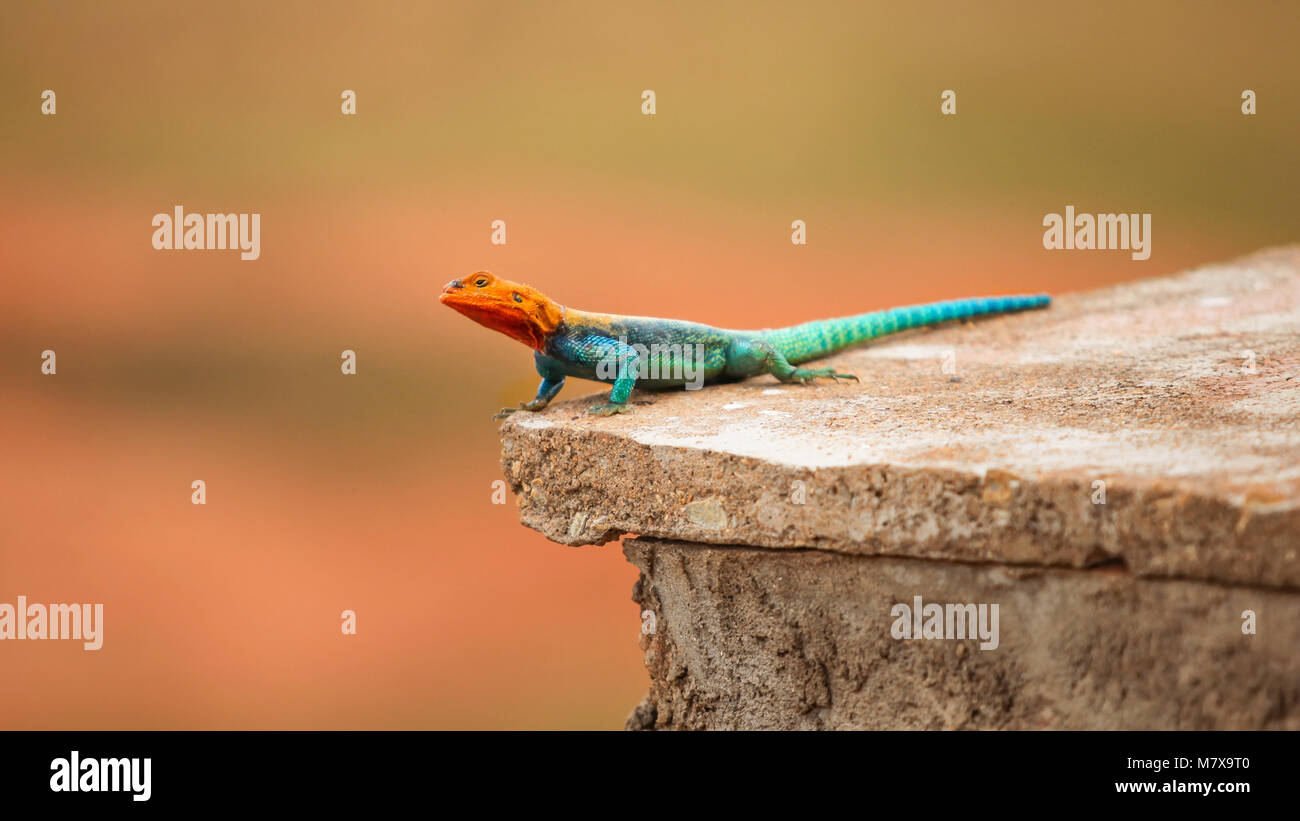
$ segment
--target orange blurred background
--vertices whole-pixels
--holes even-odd
[[[765,327],[919,301],[1022,291],[1069,291],[1165,273],[1297,239],[1300,67],[1295,4],[1018,4],[538,3],[82,3],[8,5],[0,36],[0,601],[103,602],[105,643],[97,653],[63,641],[0,642],[0,728],[618,728],[646,688],[630,591],[636,575],[615,545],[576,549],[554,545],[518,523],[514,504],[492,505],[492,481],[501,478],[495,409],[533,396],[537,380],[528,350],[437,305],[445,281],[481,268],[533,284],[563,303],[591,310],[673,316],[733,327]],[[1065,209],[1153,213],[1152,258],[1137,263],[1124,252],[1045,252],[1042,216]],[[150,218],[179,204],[194,212],[260,212],[262,258],[245,262],[234,252],[155,252]],[[957,91],[957,116],[939,116],[942,90]],[[808,245],[790,245],[791,220],[807,221]],[[357,115],[340,115],[341,90],[357,91]],[[341,350],[357,351],[358,374],[340,374]],[[1244,88],[1257,91],[1259,114],[1240,114]],[[40,115],[42,90],[57,91],[57,115]],[[57,352],[58,375],[41,375],[41,351]],[[341,635],[342,610],[356,610],[358,635]],[[207,482],[207,505],[190,504],[192,480]],[[494,219],[507,221],[507,245],[489,243]],[[641,90],[657,92],[657,114],[641,115]],[[598,389],[573,380],[564,397]]]

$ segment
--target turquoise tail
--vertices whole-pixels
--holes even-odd
[[[1048,306],[1052,298],[1045,294],[962,299],[909,306],[840,318],[814,321],[795,326],[762,332],[762,338],[776,347],[790,363],[795,364],[825,356],[842,349],[885,335],[935,323],[984,315],[1014,312]]]

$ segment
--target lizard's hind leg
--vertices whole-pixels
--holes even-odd
[[[768,342],[757,339],[744,339],[733,342],[729,349],[726,371],[731,376],[745,377],[766,373],[771,374],[783,383],[805,384],[818,378],[859,381],[855,375],[840,373],[829,367],[813,369],[797,367],[788,362],[784,355]]]

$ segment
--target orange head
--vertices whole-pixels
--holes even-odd
[[[484,326],[498,331],[539,351],[544,349],[546,338],[563,320],[564,308],[530,286],[501,279],[483,270],[462,279],[457,279],[448,283],[440,296],[441,302]]]

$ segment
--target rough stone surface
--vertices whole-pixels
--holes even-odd
[[[1073,568],[1116,562],[1137,576],[1190,578],[1293,590],[1300,587],[1300,250],[1293,246],[1181,274],[1058,299],[1049,310],[902,334],[822,360],[862,382],[783,387],[769,376],[695,392],[634,393],[635,412],[604,419],[583,414],[593,397],[558,404],[540,414],[517,414],[503,425],[503,468],[515,490],[523,522],[562,544],[599,544],[629,533],[701,543],[820,549],[844,553]]]
[[[1300,729],[1300,596],[1284,591],[1187,580],[1138,578],[1117,565],[1083,570],[971,564],[839,554],[815,550],[780,550],[686,544],[641,538],[624,541],[624,553],[643,572],[633,598],[654,615],[654,632],[641,637],[651,690],[627,722],[629,729],[832,728]],[[920,595],[926,603],[998,603],[998,648],[981,651],[978,640],[899,640],[891,637],[892,607]],[[1242,634],[1244,610],[1255,611],[1257,635]]]

